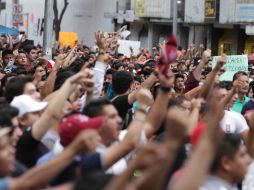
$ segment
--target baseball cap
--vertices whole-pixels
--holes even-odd
[[[19,117],[20,117],[27,113],[40,111],[46,108],[48,104],[48,102],[39,102],[30,97],[30,96],[24,94],[19,96],[14,97],[13,101],[10,104],[11,106],[16,107],[19,111]]]
[[[89,129],[93,129],[97,130],[97,129],[101,128],[104,122],[104,118],[103,116],[93,117],[95,118],[90,118],[84,115],[80,114],[74,114],[66,118],[64,118],[60,124],[59,131],[61,141],[60,139],[60,141],[63,146],[66,146],[75,139],[76,136],[83,130]]]

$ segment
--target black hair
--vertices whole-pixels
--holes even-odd
[[[82,111],[82,113],[89,117],[95,117],[103,115],[103,107],[107,105],[112,105],[112,104],[108,99],[104,98],[101,98],[94,100],[87,104]]]
[[[75,73],[79,72],[84,65],[86,63],[81,59],[76,59],[71,65],[69,68],[69,70]]]
[[[140,83],[142,83],[142,78],[140,76],[136,75],[135,77],[134,75],[134,81],[136,81]]]
[[[231,81],[220,81],[219,84],[219,88],[223,88],[227,90],[231,90],[231,89],[233,85]]]
[[[234,81],[239,78],[239,77],[243,75],[248,77],[248,74],[246,72],[242,71],[240,71],[236,72],[233,76],[233,81]]]
[[[231,160],[233,160],[235,157],[235,155],[239,148],[242,143],[242,140],[240,135],[238,134],[224,134],[224,136],[222,142],[218,148],[217,152],[211,167],[211,172],[215,172],[221,165],[221,159],[225,156]]]
[[[40,63],[38,63],[35,65],[34,66],[29,73],[32,75],[33,75],[38,67],[43,67],[43,64],[39,62]]]
[[[112,84],[113,90],[116,94],[122,94],[127,92],[133,82],[133,77],[131,73],[127,71],[116,71],[118,72],[114,73],[112,80]]]
[[[24,46],[24,48],[23,48],[26,53],[28,54],[33,50],[37,50],[37,47],[33,45],[29,44],[29,45]]]
[[[10,103],[16,95],[17,96],[22,95],[25,87],[26,83],[31,82],[33,81],[32,77],[27,76],[25,77],[15,77],[9,80],[7,83],[5,91],[5,95],[6,101]]]
[[[5,49],[2,53],[2,58],[3,58],[7,55],[11,55],[9,54],[13,55],[13,51],[9,49]]]
[[[12,125],[12,118],[16,116],[18,116],[19,111],[18,110],[17,108],[13,107],[8,104],[1,104],[0,109],[0,126],[3,127],[11,127]]]
[[[247,94],[249,94],[250,90],[252,90],[253,94],[253,98],[254,96],[254,81],[251,81],[249,84],[249,89]]]
[[[105,74],[105,75],[112,74],[112,75],[117,71],[115,69],[111,68],[107,70]]]
[[[114,65],[114,69],[118,70],[119,68],[123,66],[123,67],[127,67],[125,66],[127,65],[121,62],[118,63]]]
[[[88,46],[84,45],[83,44],[83,49],[89,49],[90,51],[90,48]]]
[[[73,75],[74,75],[74,72],[69,70],[59,70],[57,73],[57,74],[54,85],[54,91],[58,90],[63,85],[66,80],[67,79]]]
[[[177,78],[182,78],[184,81],[184,75],[179,73],[175,74],[175,82]]]

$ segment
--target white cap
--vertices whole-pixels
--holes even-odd
[[[40,111],[44,109],[45,109],[48,104],[48,102],[39,102],[30,97],[31,96],[25,95],[19,95],[21,96],[16,96],[10,104],[11,106],[16,107],[19,111],[19,117],[20,117],[27,113]]]

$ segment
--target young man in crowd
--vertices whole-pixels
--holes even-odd
[[[99,51],[94,53],[80,44],[73,48],[58,48],[54,49],[55,64],[47,76],[45,72],[45,63],[42,67],[38,62],[37,47],[24,45],[11,49],[16,60],[19,64],[23,64],[22,68],[12,68],[8,70],[9,74],[1,81],[3,93],[10,105],[0,109],[0,185],[0,189],[39,189],[48,184],[64,185],[55,188],[62,188],[73,189],[73,182],[79,175],[86,185],[94,174],[93,170],[97,169],[104,173],[117,174],[107,189],[126,189],[133,186],[137,189],[165,189],[169,177],[185,160],[179,164],[179,160],[174,161],[189,137],[200,125],[204,126],[204,133],[187,160],[186,166],[178,180],[170,186],[172,190],[210,188],[211,180],[220,183],[227,189],[234,188],[234,184],[241,181],[249,161],[244,145],[250,155],[254,156],[253,125],[254,114],[248,114],[244,117],[228,108],[234,91],[228,91],[221,86],[214,85],[216,77],[220,72],[226,61],[220,59],[212,72],[209,65],[212,53],[208,50],[203,52],[199,50],[195,53],[193,49],[186,52],[182,51],[179,59],[180,65],[172,67],[174,73],[181,73],[186,75],[173,74],[172,71],[164,72],[155,66],[155,60],[150,59],[149,51],[145,50],[139,58],[132,55],[131,63],[127,62],[129,69],[112,73],[117,66],[113,63],[122,62],[122,57],[117,57],[117,50],[111,48],[112,34],[108,38],[96,31],[95,36]],[[237,91],[240,100],[235,103],[232,108],[241,111],[248,91],[247,78],[243,72],[237,72],[234,78],[234,86],[241,86]],[[14,171],[13,161],[18,160],[29,169],[19,173],[17,178],[12,178],[8,176]],[[231,139],[221,137],[219,126],[227,133],[236,133],[241,135],[244,144],[239,144],[239,137]],[[102,184],[105,189],[109,178],[98,178],[98,184]],[[132,108],[133,118],[125,123],[127,112]],[[152,142],[164,133],[164,142],[157,144]],[[212,173],[208,172],[215,157],[218,161]],[[27,52],[26,59],[18,55],[17,50]],[[155,82],[154,98],[149,91]],[[188,70],[193,59],[196,67],[192,70]],[[102,94],[108,94],[111,100],[100,98]],[[139,177],[134,182],[132,178],[133,174]],[[202,73],[205,81],[200,82]],[[29,81],[25,75],[32,75]],[[104,118],[97,122],[93,122],[99,118]],[[138,84],[133,85],[134,78]],[[171,93],[175,87],[176,94]],[[121,131],[123,123],[126,127]],[[147,80],[140,80],[143,76]],[[35,166],[36,162],[41,166]],[[140,66],[141,62],[146,64]],[[17,109],[10,107],[14,105]],[[219,142],[223,148],[220,149]],[[207,174],[211,175],[205,179]],[[201,124],[197,125],[200,120]]]

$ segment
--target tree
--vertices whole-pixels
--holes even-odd
[[[59,33],[61,30],[61,23],[65,12],[69,4],[68,0],[64,0],[64,6],[60,14],[60,17],[58,13],[58,9],[57,2],[59,0],[54,0],[53,8],[54,14],[54,24],[55,40],[58,41],[59,39]]]

